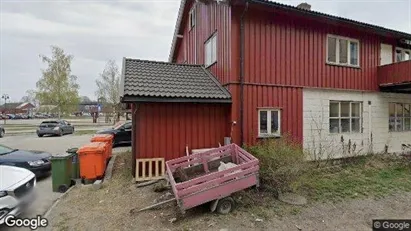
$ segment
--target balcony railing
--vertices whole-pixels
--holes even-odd
[[[397,84],[411,82],[411,60],[407,60],[409,61],[404,61],[391,64],[384,65],[378,67],[378,83],[381,85],[379,86],[384,85]]]

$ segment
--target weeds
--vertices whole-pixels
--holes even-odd
[[[255,146],[245,148],[260,160],[260,178],[263,188],[274,190],[274,192],[278,193],[291,190],[290,186],[302,173],[306,164],[304,153],[299,145],[286,138],[270,140],[262,142]]]
[[[381,197],[400,191],[411,191],[411,180],[409,177],[411,173],[411,168],[408,162],[394,158],[394,159],[387,155],[372,155],[360,157],[355,161],[351,161],[350,164],[344,163],[340,169],[336,172],[314,171],[306,171],[292,186],[295,190],[313,200],[317,200],[321,201],[330,200],[335,202],[339,202],[346,198]]]
[[[258,193],[251,191],[247,191],[248,196],[243,195],[241,205],[245,208],[251,209],[253,213],[263,217],[268,214],[273,213],[280,216],[286,214],[296,214],[300,213],[300,208],[280,203],[274,199],[279,193],[289,191],[305,196],[309,201],[324,201],[341,202],[347,199],[353,199],[370,197],[379,198],[402,191],[411,191],[411,164],[409,160],[398,156],[386,154],[376,154],[361,156],[352,156],[340,159],[324,160],[320,164],[319,160],[307,161],[306,156],[300,146],[286,139],[279,139],[265,141],[246,149],[260,160],[260,175],[261,185],[263,190]]]
[[[123,152],[125,153],[121,153],[117,154],[113,171],[113,176],[114,182],[120,182],[125,184],[129,184],[131,182],[133,175],[132,177],[131,171],[132,167],[131,156],[131,152]]]

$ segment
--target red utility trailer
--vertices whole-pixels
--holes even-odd
[[[230,144],[212,150],[175,159],[166,162],[167,172],[173,192],[182,213],[186,210],[211,201],[211,211],[217,211],[223,214],[229,213],[233,207],[235,201],[229,196],[233,193],[253,186],[259,186],[259,160],[235,144]],[[223,170],[220,166],[230,166]]]

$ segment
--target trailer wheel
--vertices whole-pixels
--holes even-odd
[[[220,199],[217,206],[216,211],[221,214],[225,214],[223,215],[230,213],[234,207],[234,201],[232,197],[225,197],[227,198]]]

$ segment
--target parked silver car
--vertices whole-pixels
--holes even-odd
[[[0,172],[3,174],[0,174],[0,225],[3,224],[6,216],[11,215],[16,216],[22,212],[34,201],[36,197],[36,193],[35,189],[36,185],[36,180],[35,176],[31,171],[21,168],[10,166],[0,165]]]
[[[36,132],[39,137],[41,137],[45,135],[54,135],[61,136],[65,134],[70,134],[74,133],[74,126],[73,126],[68,122],[64,120],[51,120],[49,121],[43,121],[39,126],[39,127]]]

